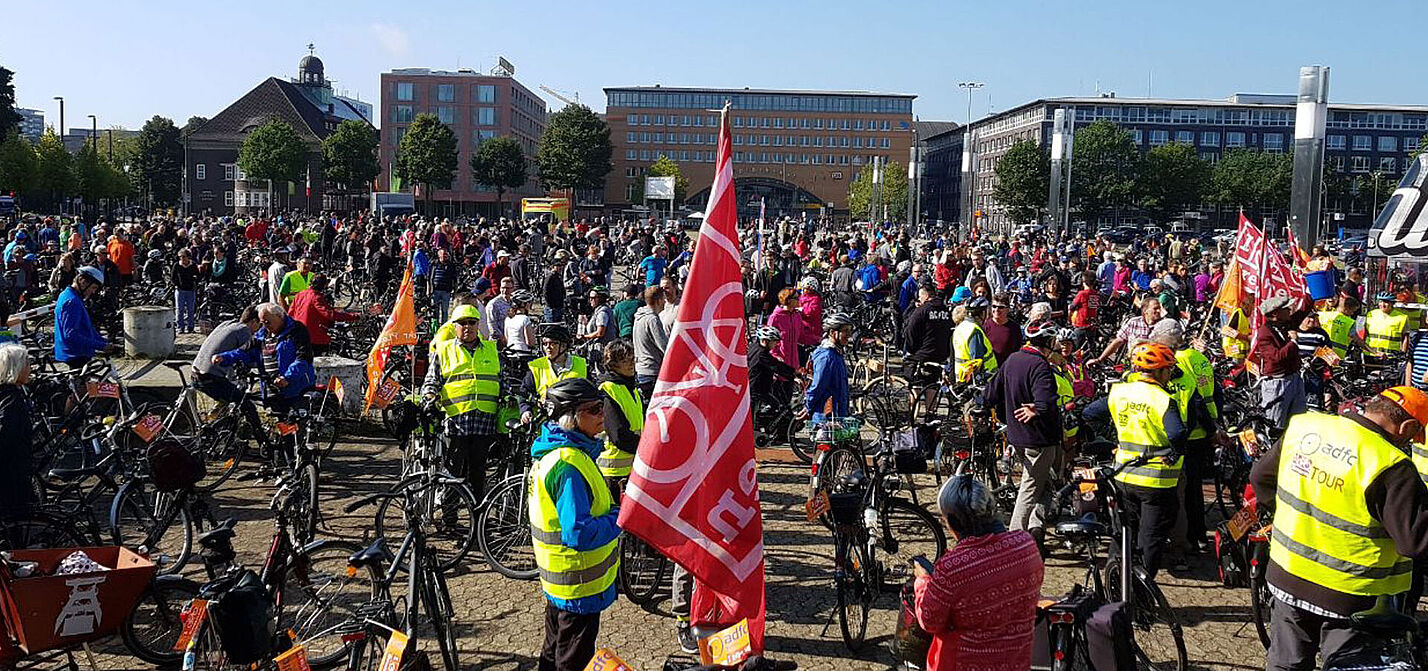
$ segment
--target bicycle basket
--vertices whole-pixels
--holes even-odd
[[[234,578],[212,583],[203,589],[205,596],[217,591],[209,606],[209,620],[230,663],[245,665],[268,659],[272,653],[271,605],[261,580],[252,570],[245,570]]]
[[[859,436],[862,424],[861,420],[854,418],[839,418],[829,417],[819,422],[815,422],[812,427],[816,442],[843,442],[856,440]]]
[[[839,525],[851,525],[856,524],[861,520],[862,492],[845,492],[829,494],[830,513],[835,523]]]
[[[147,449],[147,458],[151,480],[158,490],[167,492],[178,491],[190,488],[200,481],[206,474],[206,467],[203,461],[195,456],[179,441],[169,436],[158,440]]]

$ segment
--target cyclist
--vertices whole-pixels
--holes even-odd
[[[229,376],[229,367],[214,363],[217,354],[245,347],[252,340],[253,334],[262,326],[256,306],[247,306],[238,319],[224,322],[215,327],[205,339],[192,363],[195,377],[194,385],[200,392],[221,403],[236,402],[244,396],[241,390]],[[252,429],[261,428],[256,408],[251,401],[245,401],[241,408]],[[262,431],[256,431],[262,437]]]
[[[467,479],[477,500],[481,500],[484,494],[487,456],[498,434],[497,412],[500,395],[500,346],[494,341],[482,338],[480,333],[481,315],[473,305],[460,305],[451,314],[459,332],[457,338],[445,340],[432,348],[436,356],[429,366],[423,386],[424,401],[429,405],[439,406],[446,415],[445,432],[452,450],[453,468]]]
[[[1050,494],[1049,484],[1061,459],[1061,445],[1063,441],[1062,416],[1057,397],[1057,382],[1047,355],[1055,348],[1056,329],[1049,321],[1034,321],[1023,328],[1025,343],[1018,351],[1012,353],[986,386],[984,401],[1006,425],[1006,443],[1013,448],[1023,471],[1009,525],[1013,530],[1027,530],[1041,547],[1045,539],[1044,525]]]
[[[105,273],[93,266],[83,266],[77,272],[72,283],[57,298],[54,309],[54,352],[55,360],[77,369],[89,361],[95,353],[107,347],[108,343],[93,325],[84,301],[91,300],[105,285]]]
[[[1152,329],[1151,339],[1174,350],[1177,364],[1177,374],[1167,387],[1175,398],[1182,420],[1189,424],[1190,432],[1186,442],[1184,476],[1186,483],[1201,483],[1210,470],[1214,454],[1213,439],[1216,433],[1216,422],[1218,415],[1213,366],[1203,353],[1186,345],[1182,325],[1174,319],[1164,319]],[[1207,552],[1212,548],[1206,536],[1203,492],[1201,487],[1186,486],[1182,495],[1186,513],[1188,547],[1192,553]]]
[[[312,351],[307,329],[287,315],[283,308],[274,303],[263,303],[256,309],[263,326],[255,333],[251,342],[246,346],[215,355],[211,360],[215,365],[230,366],[239,362],[258,368],[262,374],[264,403],[276,411],[285,412],[292,409],[302,398],[303,393],[314,385],[315,371],[312,364]],[[276,393],[268,388],[276,388]]]
[[[601,613],[615,602],[619,555],[617,545],[620,532],[617,522],[619,510],[594,461],[604,446],[597,437],[604,429],[604,394],[586,379],[563,379],[549,386],[544,401],[550,418],[531,448],[532,460],[528,506],[534,552],[546,601],[544,641],[537,669],[548,671],[585,668],[594,655]]]
[[[623,482],[630,475],[644,420],[644,400],[634,376],[634,353],[632,345],[627,340],[615,340],[605,346],[603,358],[606,372],[598,386],[605,396],[604,403],[606,438],[603,451],[597,459],[597,465],[610,486],[611,496],[618,499],[623,489]]]
[[[986,297],[973,297],[953,312],[953,321],[957,323],[952,334],[952,346],[956,380],[963,383],[970,382],[980,372],[992,373],[997,370],[998,364],[990,341],[980,325],[990,303]],[[958,312],[962,313],[962,319],[958,321]]]
[[[824,319],[823,328],[826,336],[811,356],[812,378],[805,396],[804,408],[799,412],[798,419],[806,419],[811,416],[816,422],[828,417],[849,417],[849,374],[842,350],[850,341],[854,327],[852,320],[842,313],[833,313]]]
[[[1115,422],[1118,440],[1116,458],[1117,464],[1125,464],[1144,456],[1155,457],[1143,465],[1125,468],[1116,477],[1124,486],[1128,500],[1138,507],[1140,524],[1137,534],[1138,544],[1148,576],[1153,579],[1160,568],[1161,557],[1177,518],[1179,503],[1176,489],[1183,464],[1183,445],[1190,432],[1167,385],[1180,374],[1175,355],[1170,347],[1146,340],[1135,346],[1131,353],[1132,372],[1124,381],[1113,385],[1107,398],[1099,399],[1086,409],[1087,419]]]
[[[752,405],[756,411],[763,406],[768,405],[778,408],[786,407],[791,393],[787,383],[797,377],[797,371],[786,363],[780,360],[772,354],[772,349],[780,342],[782,335],[778,328],[771,326],[761,326],[755,332],[755,337],[749,348],[747,361],[750,379],[750,391]]]
[[[1407,313],[1394,308],[1394,294],[1385,291],[1377,294],[1376,298],[1378,305],[1377,309],[1369,312],[1365,319],[1363,329],[1366,353],[1375,357],[1382,357],[1388,354],[1403,351],[1403,344],[1408,318]]]
[[[552,385],[561,380],[575,378],[588,379],[588,366],[585,358],[569,353],[573,339],[568,328],[561,323],[543,324],[540,330],[541,346],[545,355],[530,362],[522,386],[522,424],[530,421],[529,399],[534,398],[544,399],[547,391]]]
[[[1388,388],[1365,404],[1362,414],[1339,416],[1310,411],[1291,418],[1281,441],[1260,458],[1249,475],[1259,504],[1273,509],[1273,526],[1266,580],[1277,601],[1270,614],[1271,645],[1266,666],[1269,670],[1314,669],[1316,652],[1327,660],[1340,650],[1358,650],[1371,643],[1372,635],[1354,629],[1348,617],[1374,607],[1378,598],[1409,591],[1414,558],[1428,556],[1428,492],[1407,453],[1410,447],[1424,440],[1423,429],[1428,423],[1428,394],[1406,386]]]
[[[1347,356],[1348,348],[1354,341],[1357,314],[1360,306],[1357,298],[1348,294],[1339,293],[1335,309],[1324,310],[1318,311],[1318,317],[1321,327],[1326,331],[1333,349],[1341,358]]]

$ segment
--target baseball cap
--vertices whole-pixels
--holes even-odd
[[[1424,427],[1428,427],[1428,394],[1421,390],[1408,386],[1395,386],[1384,390],[1380,395],[1394,402],[1415,419],[1419,421]],[[1415,440],[1421,443],[1426,435],[1421,429]]]

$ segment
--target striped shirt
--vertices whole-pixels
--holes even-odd
[[[1425,375],[1428,375],[1428,338],[1420,332],[1409,336],[1412,343],[1410,351],[1410,362],[1413,386],[1419,389],[1428,390],[1428,383],[1424,382]]]

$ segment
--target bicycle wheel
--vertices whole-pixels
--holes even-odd
[[[290,484],[291,492],[285,504],[294,524],[294,534],[302,543],[311,540],[315,535],[320,508],[318,477],[318,466],[311,462],[300,464]]]
[[[1251,613],[1260,641],[1267,651],[1270,644],[1269,623],[1270,611],[1273,597],[1268,588],[1265,573],[1268,562],[1268,543],[1258,542],[1251,544],[1249,574],[1249,585]]]
[[[87,544],[68,521],[43,512],[34,512],[28,517],[0,522],[0,551],[73,547],[79,547]]]
[[[656,550],[638,538],[629,534],[625,534],[620,537],[618,550],[620,554],[620,562],[618,574],[620,592],[636,605],[647,606],[654,602],[664,584],[668,568],[668,560]]]
[[[377,583],[381,578],[375,566],[369,564],[363,569],[349,571],[349,558],[364,548],[356,544],[343,541],[326,541],[295,553],[282,585],[282,610],[279,621],[279,630],[292,630],[306,649],[309,661],[315,666],[327,666],[350,655],[352,643],[345,641],[340,626],[357,618],[361,608],[378,596]]]
[[[781,416],[778,421],[784,422],[784,440],[794,455],[804,464],[811,464],[815,448],[807,423],[793,418],[790,411]]]
[[[945,553],[947,545],[946,536],[941,524],[926,510],[905,500],[894,498],[886,501],[886,506],[880,515],[882,536],[879,545],[886,555],[883,588],[894,591],[901,588],[911,575],[911,562],[913,557],[921,555],[934,562]]]
[[[1224,448],[1228,454],[1221,455],[1214,468],[1214,475],[1217,507],[1223,520],[1229,520],[1238,512],[1243,503],[1244,489],[1248,476],[1248,467],[1244,465],[1242,457],[1239,452],[1231,452],[1232,448]]]
[[[460,671],[460,665],[453,618],[455,614],[445,578],[440,569],[428,564],[425,568],[426,577],[423,581],[423,599],[440,653],[443,665],[446,671]]]
[[[881,376],[870,381],[865,385],[859,398],[857,410],[860,417],[878,429],[887,430],[908,426],[911,422],[911,413],[910,398],[906,382],[895,377]]]
[[[179,573],[190,558],[194,533],[193,524],[182,494],[161,492],[144,480],[135,480],[125,484],[115,496],[110,513],[110,531],[114,544],[138,549],[156,562],[160,575]]]
[[[841,478],[856,471],[864,471],[864,461],[861,454],[846,446],[837,446],[827,452],[823,457],[814,478],[816,485],[810,492],[810,499],[821,491],[829,495],[837,492]],[[820,516],[819,521],[826,528],[832,530],[834,526],[830,511]]]
[[[1184,671],[1188,662],[1182,628],[1177,617],[1157,584],[1148,578],[1142,568],[1137,566],[1131,577],[1131,587],[1133,594],[1133,623],[1135,648],[1138,668],[1153,671]],[[1109,601],[1120,601],[1120,563],[1109,557],[1106,569],[1106,586]]]
[[[206,475],[195,487],[207,492],[215,491],[233,475],[246,454],[248,443],[238,437],[238,417],[230,415],[200,429],[198,438],[194,443],[206,465]]]
[[[395,487],[393,491],[403,491],[417,500],[411,502],[419,509],[427,542],[427,550],[434,556],[441,571],[451,570],[467,556],[475,543],[479,506],[473,494],[465,484],[454,481],[430,481],[424,473],[407,477]],[[387,498],[379,503],[375,515],[376,534],[387,539],[390,547],[396,547],[408,529],[406,506],[401,499]]]
[[[531,537],[526,498],[527,488],[525,475],[509,478],[492,490],[481,508],[476,528],[476,535],[480,549],[492,569],[504,576],[522,580],[534,580],[538,574]]]
[[[836,543],[835,555],[839,558],[834,575],[836,591],[839,625],[845,645],[850,651],[857,652],[864,644],[870,611],[876,587],[868,584],[865,576],[869,561],[864,544],[856,538],[861,535],[861,531],[850,533],[835,533]]]
[[[125,647],[142,661],[159,666],[174,666],[182,660],[183,652],[173,650],[184,626],[180,616],[186,604],[198,595],[200,587],[196,582],[175,576],[157,577],[140,597],[133,610],[121,625],[120,634]]]

